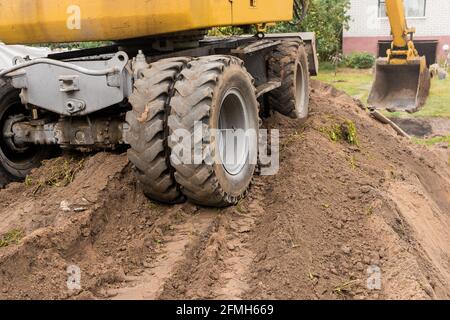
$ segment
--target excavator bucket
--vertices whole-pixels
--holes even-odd
[[[380,109],[385,109],[391,112],[400,111],[405,111],[411,113],[419,111],[424,105],[429,94],[430,87],[431,83],[430,76],[424,57],[410,61],[406,64],[394,65],[396,64],[389,64],[387,58],[381,58],[377,60],[375,74],[375,81],[369,96],[368,102],[371,108]]]

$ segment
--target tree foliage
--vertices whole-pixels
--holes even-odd
[[[310,31],[315,32],[318,40],[318,52],[321,60],[329,60],[334,55],[340,52],[342,48],[342,32],[348,28],[348,24],[350,17],[347,13],[350,6],[350,0],[309,0],[304,2],[304,5],[307,6],[307,15],[301,20],[298,16],[291,22],[285,22],[277,24],[272,30],[274,32],[303,32]]]

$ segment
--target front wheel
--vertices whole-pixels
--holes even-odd
[[[243,62],[235,57],[225,56],[209,56],[192,60],[181,73],[179,81],[175,84],[175,92],[171,102],[171,112],[168,123],[170,131],[169,145],[172,151],[171,162],[175,170],[175,178],[181,187],[181,191],[192,201],[201,205],[220,207],[236,204],[245,194],[254,174],[257,162],[259,121],[258,114],[258,104],[252,78],[243,66]]]
[[[51,156],[51,148],[48,146],[26,145],[19,145],[14,142],[14,136],[12,130],[12,125],[16,122],[25,120],[29,118],[29,112],[21,103],[19,95],[20,92],[11,85],[9,81],[0,80],[0,187],[3,187],[10,182],[24,179],[34,168],[40,166],[41,162]]]

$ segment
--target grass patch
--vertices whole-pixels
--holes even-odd
[[[330,140],[336,142],[341,140],[341,135],[340,126],[336,124],[334,125],[333,125],[329,128],[325,128],[324,127],[323,132],[328,134]]]
[[[149,200],[147,205],[148,209],[154,211],[159,210],[160,206],[159,208],[159,204],[157,204],[157,203],[150,200]]]
[[[320,132],[327,134],[330,140],[334,142],[344,141],[352,145],[358,146],[359,144],[356,125],[353,121],[346,119],[348,120],[344,120],[342,124],[335,123],[327,127],[321,128]]]
[[[424,145],[431,146],[437,144],[443,143],[447,143],[449,146],[450,148],[450,135],[443,137],[436,137],[428,139],[413,138],[413,142],[420,145]]]
[[[355,156],[351,156],[349,160],[349,163],[352,170],[356,170],[358,168],[358,164],[356,159]]]
[[[373,76],[370,70],[359,70],[344,68],[338,68],[336,75],[336,77],[333,69],[328,68],[322,69],[316,80],[318,80],[330,84],[352,96],[352,97],[360,99],[366,106],[368,97],[373,81]],[[415,117],[441,117],[450,118],[450,79],[442,80],[432,79],[431,91],[426,104],[419,112],[412,114]],[[391,116],[412,116],[409,113],[399,112],[392,113],[386,112],[386,115]]]
[[[2,236],[0,238],[0,248],[6,247],[10,245],[18,244],[23,237],[24,235],[22,231],[20,230],[16,230],[16,229],[8,232]]]
[[[295,131],[295,132],[286,137],[286,139],[283,139],[280,144],[280,151],[283,151],[289,146],[296,141],[300,140],[304,138],[304,133],[302,132],[298,133],[300,132]]]
[[[327,61],[323,61],[325,62],[320,62],[320,71],[322,72],[326,71],[330,71],[334,73],[335,69],[336,69],[335,64],[332,63]]]
[[[359,280],[353,280],[346,282],[337,286],[333,289],[333,293],[340,295],[346,294],[351,292],[353,287],[357,284],[358,284]]]
[[[327,69],[323,70],[322,67],[319,74],[316,79],[332,85],[336,88],[345,92],[349,95],[355,98],[360,99],[366,106],[368,97],[372,82],[373,77],[370,70],[361,70],[345,68],[338,68],[335,76],[334,70]]]
[[[72,159],[67,159],[59,158],[55,160],[49,160],[53,162],[50,171],[43,174],[43,177],[36,181],[34,181],[33,177],[28,176],[25,180],[25,185],[28,187],[33,187],[33,195],[37,194],[41,190],[46,187],[64,187],[71,183],[74,179],[76,174],[81,171],[84,166],[84,160],[76,161]]]

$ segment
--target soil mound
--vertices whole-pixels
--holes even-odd
[[[358,101],[325,84],[312,82],[311,118],[304,124],[275,114],[264,124],[269,128],[281,128],[281,152],[280,171],[276,176],[256,176],[249,196],[235,207],[220,210],[198,207],[188,203],[175,206],[164,206],[147,200],[136,183],[126,155],[101,153],[81,159],[70,155],[48,161],[23,183],[15,183],[0,191],[0,299],[192,299],[196,298],[219,299],[241,298],[258,299],[450,299],[450,167],[442,155],[397,136],[393,130],[373,120]]]

